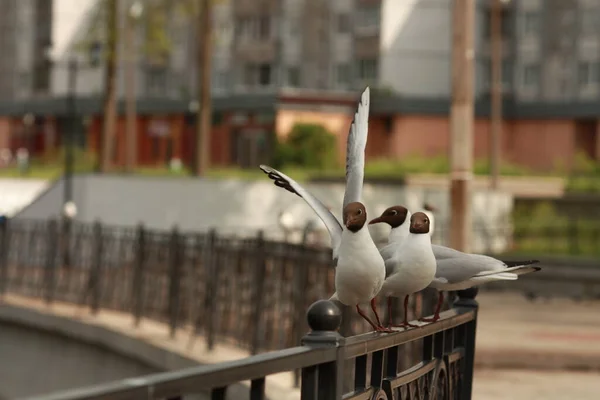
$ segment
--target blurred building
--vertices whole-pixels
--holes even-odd
[[[21,98],[25,98],[41,94],[47,94],[50,88],[50,80],[51,66],[44,54],[52,40],[52,0],[3,0],[1,4],[0,25],[0,98],[5,101],[9,101]]]
[[[370,157],[400,157],[410,155],[446,155],[448,146],[452,32],[450,0],[219,0],[214,3],[213,17],[214,37],[212,68],[212,87],[215,100],[213,159],[222,164],[254,165],[256,160],[268,159],[272,133],[284,136],[295,122],[324,122],[331,131],[343,137],[352,115],[358,91],[369,84],[373,89]],[[504,115],[503,156],[509,161],[537,168],[568,167],[578,152],[600,160],[600,0],[505,0],[502,14]],[[65,102],[68,78],[67,61],[75,56],[79,61],[76,83],[82,146],[95,150],[98,145],[102,93],[105,76],[101,58],[105,37],[105,0],[4,0],[0,21],[1,48],[0,79],[0,110],[0,142],[12,148],[33,143],[32,155],[61,144],[61,133],[68,124]],[[187,160],[193,144],[197,82],[197,21],[182,5],[199,4],[195,1],[139,0],[144,11],[132,21],[132,0],[119,0],[119,33],[123,39],[130,26],[134,37],[131,48],[121,39],[118,54],[117,92],[122,100],[125,95],[125,60],[133,53],[137,55],[133,76],[138,104],[140,163],[167,163],[175,155]],[[487,157],[489,137],[490,85],[490,0],[477,0],[475,28],[475,92],[476,98],[475,157]],[[114,162],[124,159],[124,117],[119,118]],[[24,129],[23,115],[28,112],[34,115],[34,126]]]

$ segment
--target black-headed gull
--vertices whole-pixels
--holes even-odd
[[[330,234],[334,262],[336,266],[335,282],[336,290],[331,299],[339,301],[343,304],[356,307],[357,312],[377,331],[390,331],[382,326],[376,307],[375,299],[383,284],[385,277],[385,268],[384,261],[370,235],[367,225],[367,214],[365,206],[361,202],[364,173],[364,162],[368,131],[369,97],[369,87],[363,93],[347,139],[346,174],[346,186],[343,201],[343,224],[315,197],[292,179],[279,171],[261,164],[260,169],[273,180],[275,185],[283,188],[303,198],[325,224]],[[375,323],[361,311],[360,305],[369,302],[378,322]]]
[[[430,220],[424,212],[416,212],[410,218],[409,233],[403,240],[391,257],[385,261],[387,275],[380,294],[388,298],[389,326],[400,327],[416,327],[416,325],[410,324],[407,319],[407,314],[409,296],[426,288],[435,277],[436,269],[436,260],[432,250],[429,230]],[[393,324],[391,312],[391,297],[404,297],[404,321],[398,325]]]
[[[542,270],[537,266],[531,266],[540,260],[514,261],[502,261],[486,255],[464,253],[441,245],[432,245],[433,254],[435,255],[437,267],[435,277],[429,286],[438,290],[438,301],[433,318],[421,318],[422,321],[431,322],[437,321],[443,300],[443,291],[449,291],[462,290],[489,282],[501,280],[517,280],[519,275]],[[369,223],[388,223],[391,227],[389,243],[379,250],[385,260],[390,259],[395,249],[400,248],[405,237],[404,233],[408,228],[409,224],[393,212],[399,209],[405,209],[401,206],[392,206],[385,210],[380,217],[374,219]],[[411,215],[407,210],[406,214]]]

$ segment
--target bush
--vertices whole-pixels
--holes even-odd
[[[296,124],[284,142],[276,141],[272,163],[277,168],[288,166],[321,169],[331,168],[336,166],[336,137],[325,129],[322,125],[310,124]]]

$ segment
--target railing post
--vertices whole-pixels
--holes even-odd
[[[45,274],[45,302],[49,305],[53,302],[56,283],[56,269],[57,243],[59,235],[58,228],[58,222],[54,218],[48,221],[46,257]]]
[[[139,326],[143,314],[144,302],[144,287],[143,283],[144,279],[146,236],[143,224],[139,224],[137,230],[137,238],[136,261],[134,271],[132,286],[132,295],[134,323],[135,328]]]
[[[214,349],[216,323],[217,303],[219,272],[217,264],[216,247],[217,235],[215,229],[211,229],[207,235],[205,245],[203,249],[203,266],[208,273],[208,279],[205,288],[205,304],[206,310],[204,314],[206,321],[206,334],[207,348],[210,350]]]
[[[8,237],[9,233],[8,226],[9,223],[7,217],[2,217],[0,220],[0,299],[4,296],[8,288]]]
[[[477,320],[478,308],[478,303],[475,299],[478,292],[478,287],[474,287],[457,292],[459,298],[454,305],[456,307],[472,310],[475,314],[475,318],[471,321],[467,323],[465,331],[464,345],[465,353],[464,357],[465,363],[463,374],[463,378],[460,390],[460,400],[470,400],[472,393],[475,353]]]
[[[255,256],[254,268],[255,286],[254,284],[253,314],[252,321],[255,321],[253,325],[253,333],[251,345],[251,354],[257,354],[261,347],[264,336],[263,323],[264,319],[260,317],[263,315],[264,303],[264,291],[266,272],[266,257],[265,250],[264,231],[259,231],[256,239]]]
[[[179,313],[181,273],[180,241],[180,237],[177,226],[175,226],[172,231],[170,246],[170,258],[171,264],[170,269],[169,302],[169,316],[170,334],[171,338],[175,337]]]
[[[102,225],[99,221],[95,221],[93,227],[94,245],[95,243],[94,251],[93,262],[88,283],[88,289],[91,293],[91,312],[94,316],[97,314],[100,306],[101,288],[101,270],[103,262],[103,230]]]
[[[302,345],[316,348],[331,347],[337,348],[337,357],[335,361],[313,366],[302,368],[301,389],[301,400],[341,400],[343,395],[344,363],[344,347],[345,339],[338,333],[342,320],[342,314],[338,307],[330,300],[318,300],[309,307],[307,314],[308,324],[311,331],[302,338]]]

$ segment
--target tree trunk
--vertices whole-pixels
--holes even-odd
[[[211,24],[212,0],[199,0],[201,3],[198,28],[198,82],[199,104],[197,119],[197,126],[195,152],[193,174],[196,176],[203,176],[210,165],[210,146],[211,124],[212,107],[211,100],[211,70],[212,48],[212,28]]]
[[[107,37],[106,48],[106,56],[105,61],[106,65],[105,74],[105,95],[103,107],[103,126],[101,138],[101,146],[99,172],[107,172],[111,167],[113,152],[113,147],[116,119],[116,101],[117,103],[116,92],[117,58],[118,28],[118,4],[117,0],[107,0],[107,8],[106,33]]]

